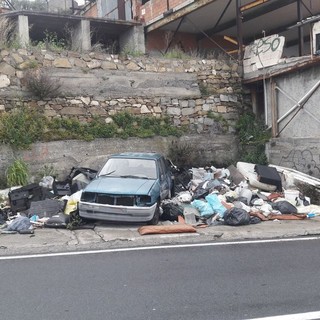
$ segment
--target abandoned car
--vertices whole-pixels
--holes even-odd
[[[160,216],[160,204],[161,200],[171,197],[174,189],[174,182],[171,170],[170,161],[166,159],[163,155],[156,153],[126,153],[112,154],[95,178],[83,190],[79,204],[79,214],[82,218],[111,221],[124,222],[146,222],[152,224],[157,224]]]

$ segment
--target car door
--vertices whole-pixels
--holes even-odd
[[[162,157],[161,157],[158,162],[159,166],[160,180],[160,195],[161,199],[164,199],[169,197],[170,196],[171,184],[171,175],[170,168],[168,167],[166,162],[164,158]]]

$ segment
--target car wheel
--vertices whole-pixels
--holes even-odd
[[[159,201],[158,201],[155,211],[153,218],[147,223],[150,225],[157,225],[159,223],[160,217],[160,205]]]

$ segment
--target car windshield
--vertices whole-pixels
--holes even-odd
[[[101,170],[98,176],[105,176],[131,178],[141,178],[156,179],[157,175],[156,164],[154,160],[142,159],[117,158],[110,158]]]

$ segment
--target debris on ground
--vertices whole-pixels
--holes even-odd
[[[320,212],[319,200],[315,198],[313,205],[311,198],[301,190],[301,185],[312,187],[313,192],[316,188],[319,195],[320,180],[294,170],[282,167],[262,165],[257,165],[250,163],[238,162],[236,167],[232,166],[225,168],[216,168],[212,166],[201,168],[193,168],[180,174],[176,178],[176,193],[175,197],[162,202],[163,218],[177,223],[179,214],[185,217],[185,222],[194,226],[213,226],[219,224],[238,226],[259,223],[263,221],[278,220],[301,220],[319,216]],[[191,206],[194,211],[189,211]]]
[[[81,227],[84,223],[77,213],[77,204],[80,199],[82,189],[95,177],[97,171],[89,168],[77,168],[73,167],[67,177],[62,181],[57,181],[55,177],[47,176],[43,177],[39,183],[32,183],[26,186],[10,188],[0,191],[0,199],[2,199],[0,209],[0,217],[1,233],[5,234],[14,233],[33,233],[34,229],[43,227],[66,228],[73,229]]]
[[[217,225],[239,226],[258,223],[273,220],[301,220],[314,218],[320,215],[319,194],[320,180],[292,169],[273,165],[265,166],[242,162],[238,162],[236,166],[231,165],[227,168],[217,168],[213,166],[180,170],[175,171],[175,196],[170,199],[166,199],[161,202],[161,223],[157,226],[143,226],[138,229],[139,235],[152,234],[194,232],[201,227],[213,227]],[[78,206],[83,188],[95,177],[97,171],[87,168],[72,168],[68,176],[63,181],[57,181],[54,177],[46,176],[38,183],[33,183],[26,186],[0,190],[0,233],[5,234],[32,234],[36,228],[65,228],[73,230],[79,228],[86,228],[86,222],[81,219],[78,213]],[[310,195],[304,192],[310,190]]]

